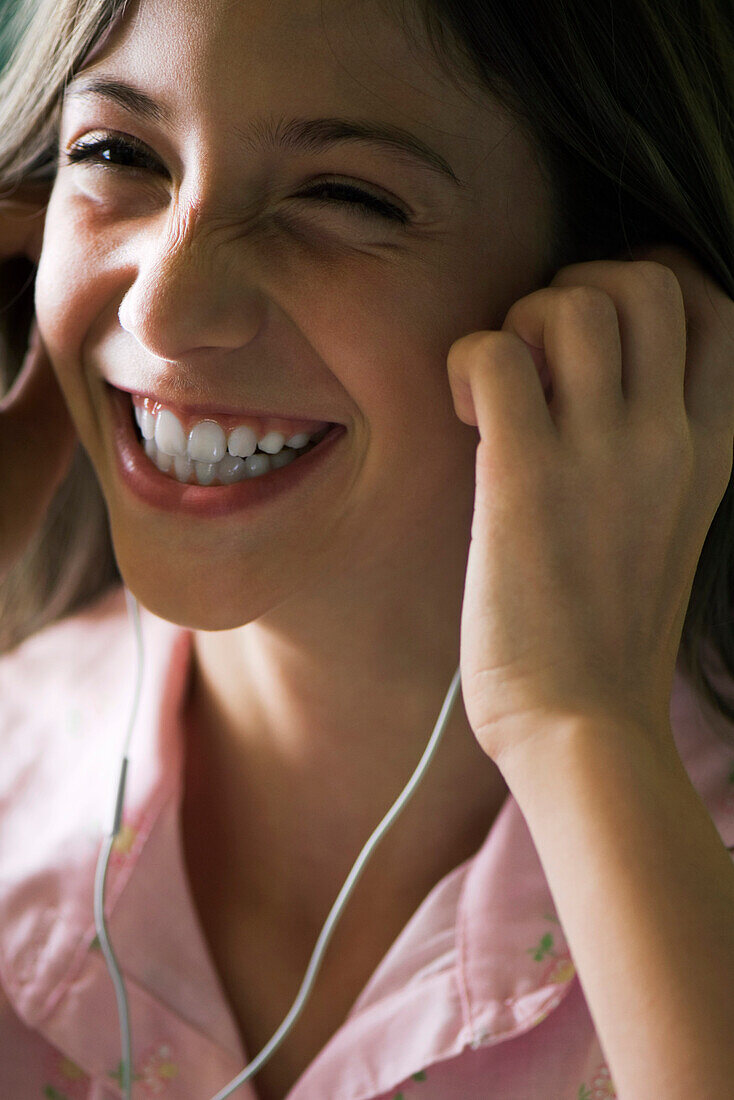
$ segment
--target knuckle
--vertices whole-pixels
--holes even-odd
[[[525,347],[524,342],[513,331],[501,330],[492,334],[495,338],[490,347],[487,349],[492,358],[493,364],[513,361],[516,362],[518,350]]]
[[[608,292],[599,287],[586,285],[567,287],[558,297],[556,305],[559,314],[573,323],[592,324],[602,323],[607,324],[610,320],[617,321],[617,314],[616,307],[612,298]]]
[[[607,261],[595,261],[574,262],[566,265],[558,270],[548,285],[552,288],[562,288],[582,284],[588,273],[596,271],[607,265]]]
[[[681,468],[692,459],[692,450],[690,433],[685,423],[672,422],[668,419],[664,421],[653,420],[648,426],[642,442],[642,446],[646,460],[656,468],[668,469],[672,467]]]
[[[631,273],[642,285],[646,289],[656,294],[665,295],[674,298],[677,302],[681,300],[682,294],[680,284],[677,277],[672,269],[657,261],[646,259],[631,262]]]
[[[447,362],[449,366],[461,364],[466,358],[472,357],[481,350],[491,333],[487,331],[474,331],[461,336],[452,343],[447,354]]]
[[[558,288],[549,286],[540,288],[514,301],[506,312],[505,319],[501,331],[506,330],[506,326],[514,326],[518,318],[522,319],[529,314],[535,316],[542,314],[546,307],[547,302],[553,303],[559,292]]]
[[[461,337],[451,345],[448,355],[449,365],[454,360],[472,359],[479,357],[486,361],[491,359],[495,361],[507,357],[512,350],[516,353],[518,343],[521,343],[520,338],[510,332],[495,330],[473,332]]]

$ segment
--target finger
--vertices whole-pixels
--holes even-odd
[[[530,442],[555,440],[557,435],[546,405],[543,387],[532,355],[521,339],[511,332],[488,330],[469,333],[452,344],[447,357],[448,374],[457,414],[465,423],[478,425],[481,438],[492,453],[511,464],[526,461],[526,453]]]
[[[692,428],[704,433],[711,431],[734,435],[734,301],[718,283],[687,250],[671,245],[659,245],[645,250],[645,255],[670,268],[676,276],[682,291],[686,322],[687,350],[684,387],[685,406]]]
[[[62,451],[64,459],[70,452],[71,440],[76,441],[75,429],[64,397],[57,380],[56,375],[34,319],[29,336],[28,349],[21,368],[10,389],[0,400],[4,441],[11,440],[10,454],[27,455],[32,451],[52,455],[55,461]]]
[[[0,258],[5,259],[16,255],[25,254],[37,263],[40,255],[49,189],[47,184],[27,184],[15,189],[12,195],[5,197],[0,196]]]
[[[666,422],[679,422],[685,414],[683,391],[686,355],[684,306],[681,288],[672,272],[656,262],[604,260],[569,265],[560,270],[551,282],[550,287],[574,286],[581,283],[604,290],[613,301],[617,312],[621,352],[621,382],[624,399],[630,409]]]
[[[618,425],[625,409],[621,385],[621,350],[617,312],[609,295],[595,287],[574,286],[569,288],[546,287],[532,293],[514,303],[506,315],[502,330],[515,332],[523,341],[544,347],[553,387],[552,416],[558,428],[578,437],[587,434],[592,426],[601,433]]]

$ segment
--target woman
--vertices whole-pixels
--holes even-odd
[[[98,483],[119,574],[150,615],[191,632],[183,703],[187,778],[180,795],[185,866],[199,920],[247,1062],[264,1046],[292,1005],[320,929],[363,841],[398,795],[421,753],[461,654],[463,705],[454,710],[432,769],[356,888],[304,1014],[254,1082],[257,1097],[419,1095],[440,1097],[602,1095],[682,1095],[712,1095],[734,1067],[711,1039],[731,1008],[721,975],[733,966],[734,871],[677,755],[667,723],[674,668],[687,608],[689,654],[697,655],[708,631],[731,662],[732,642],[714,592],[728,592],[732,392],[725,361],[732,274],[732,170],[712,98],[725,88],[725,16],[702,5],[710,74],[682,29],[662,27],[658,5],[635,6],[617,27],[598,27],[583,6],[485,12],[481,5],[199,4],[191,0],[141,0],[126,7],[77,2],[45,7],[26,32],[6,81],[3,175],[31,205],[22,251],[36,265],[34,302],[39,338],[5,421],[13,538],[23,547],[68,471],[77,433]],[[487,994],[481,1028],[458,933],[442,999],[427,992],[394,1025],[389,1044],[378,1029],[356,1040],[370,1013],[385,1027],[387,995],[352,1020],[351,1044],[321,1078],[313,1072],[397,939],[432,896],[444,905],[477,851],[495,843],[510,797],[525,817],[557,905],[553,977],[541,979],[534,1005],[519,1001],[528,977],[511,967]],[[698,324],[699,398],[717,447],[683,447],[682,360]],[[564,936],[583,985],[572,1010],[596,1021],[595,1043],[568,1018],[559,1051],[539,1025],[558,1005],[558,962],[574,978]],[[286,440],[327,430],[319,460],[287,455],[287,470],[231,445],[231,432],[248,427],[272,457]],[[84,548],[65,552],[78,563],[56,625],[110,585],[95,542],[96,581],[78,576]],[[654,942],[696,954],[675,1023],[645,1007],[670,996],[680,976]],[[631,902],[663,921],[666,897],[685,903],[695,935],[624,922]],[[6,550],[7,585],[43,560],[41,546]],[[66,1032],[81,1088],[103,1089],[113,1073],[82,1064]],[[203,1086],[163,1057],[176,1096],[200,1096]],[[222,438],[230,444],[226,476],[244,477],[241,489],[223,484],[213,468]],[[656,878],[632,840],[662,861],[666,850],[679,858]],[[680,56],[709,76],[706,88],[685,85]],[[651,241],[686,243],[701,263],[674,249],[631,253]],[[7,638],[35,640],[9,605]],[[634,399],[646,408],[633,433],[621,410]],[[636,973],[641,1007],[632,1013],[621,997]],[[563,812],[547,781],[555,766],[566,793]],[[687,600],[706,534],[696,603]],[[389,988],[393,999],[407,996],[409,970]],[[46,496],[28,520],[18,502]],[[518,918],[507,908],[493,942]],[[700,875],[683,875],[687,845]],[[598,960],[599,935],[617,961]],[[650,452],[656,409],[661,451]],[[30,186],[50,185],[34,209]],[[84,478],[80,450],[68,477]],[[424,950],[439,926],[424,926]]]

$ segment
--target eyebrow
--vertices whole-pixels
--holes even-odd
[[[375,147],[401,160],[407,156],[418,166],[462,188],[466,186],[443,157],[411,132],[391,124],[351,118],[327,117],[318,118],[282,117],[278,120],[270,118],[255,119],[244,128],[235,127],[235,135],[249,153],[264,149],[282,149],[289,152],[318,153],[338,144],[349,142]],[[110,99],[128,111],[155,123],[172,124],[171,111],[137,88],[124,82],[101,77],[85,77],[81,74],[70,81],[65,91],[65,99],[92,95]]]

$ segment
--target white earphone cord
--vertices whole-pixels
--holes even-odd
[[[278,1029],[266,1045],[241,1073],[210,1100],[223,1100],[258,1071],[273,1054],[295,1022],[309,996],[323,956],[336,924],[368,860],[379,841],[393,823],[415,791],[435,753],[455,703],[460,685],[460,668],[456,669],[431,736],[418,765],[405,788],[363,847],[330,912],[319,936],[298,994],[290,1010]],[[124,745],[123,757],[112,826],[101,847],[96,868],[94,895],[94,914],[99,940],[115,990],[120,1025],[122,1058],[122,1086],[126,1100],[131,1100],[131,1042],[127,996],[121,974],[107,934],[104,913],[104,892],[110,851],[120,829],[128,762],[128,752],[139,701],[143,666],[143,647],[138,605],[134,596],[125,588],[129,616],[135,628],[138,656],[135,694]]]

